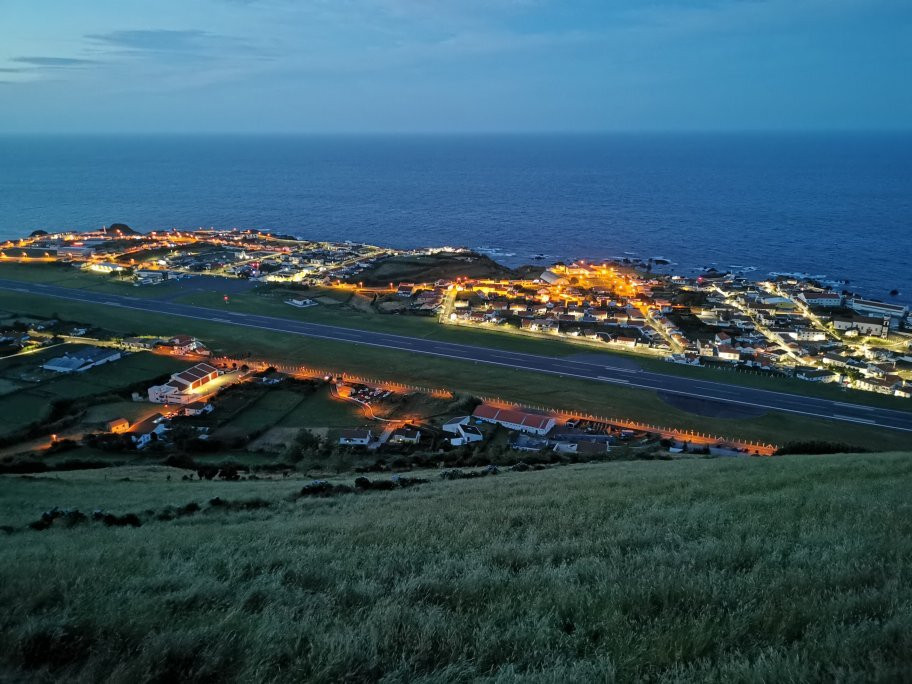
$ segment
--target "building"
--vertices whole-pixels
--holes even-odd
[[[141,269],[134,272],[135,279],[143,284],[153,284],[162,282],[168,278],[168,271],[158,270],[153,270]]]
[[[69,352],[60,357],[52,358],[42,365],[43,369],[61,373],[78,372],[83,372],[93,367],[121,359],[121,351],[111,348],[92,347],[84,350]]]
[[[88,246],[81,243],[75,243],[68,245],[64,245],[58,246],[56,252],[58,257],[65,258],[88,258],[94,255],[95,250],[94,247]]]
[[[153,386],[148,389],[149,401],[156,403],[174,404],[188,404],[201,400],[210,393],[207,392],[208,387],[221,373],[218,369],[206,363],[200,363],[184,371],[173,374],[168,382],[162,385]]]
[[[197,416],[212,412],[214,408],[212,404],[204,401],[194,401],[182,407],[182,414],[185,416]]]
[[[405,426],[396,429],[392,432],[389,438],[389,442],[393,443],[410,444],[417,444],[420,442],[421,434],[419,430],[410,426]]]
[[[740,351],[728,345],[719,345],[716,350],[718,358],[727,361],[739,361],[741,357]]]
[[[803,341],[818,342],[826,340],[826,334],[822,331],[810,328],[799,328],[786,333],[786,336],[797,341]]]
[[[859,389],[888,395],[892,395],[895,391],[894,387],[895,383],[888,380],[884,380],[876,378],[861,377],[855,381],[854,386]]]
[[[900,322],[908,313],[908,307],[880,302],[856,298],[848,301],[848,306],[855,311],[864,316],[882,318],[889,318],[889,325],[892,329],[898,327]]]
[[[544,271],[539,277],[540,280],[550,285],[563,284],[567,284],[568,280],[550,269]]]
[[[155,413],[147,419],[136,424],[129,432],[133,442],[140,449],[145,447],[152,441],[157,439],[167,431],[167,426],[164,417],[159,413]]]
[[[346,429],[341,431],[338,441],[339,445],[354,446],[367,446],[374,440],[374,436],[372,432],[369,428],[358,428],[356,429]]]
[[[88,269],[95,272],[111,274],[109,273],[121,272],[126,269],[121,265],[113,262],[93,262],[87,266]]]
[[[105,430],[108,432],[118,434],[123,433],[128,431],[130,427],[130,422],[123,418],[117,418],[108,421],[105,425]]]
[[[469,424],[471,420],[471,416],[460,416],[449,420],[441,426],[442,431],[455,435],[449,439],[452,446],[460,446],[471,443],[483,441],[484,436],[480,430],[475,426]]]
[[[795,368],[795,377],[806,381],[827,383],[839,381],[840,375],[834,371],[827,369],[820,369],[813,367],[802,367]]]
[[[580,456],[593,457],[604,456],[610,452],[610,443],[606,440],[578,440],[576,441],[560,441],[554,445],[554,451],[558,453],[569,454],[576,454]]]
[[[511,409],[503,409],[487,404],[482,404],[475,409],[472,417],[486,422],[498,424],[510,429],[540,435],[545,435],[554,427],[555,421],[554,417]]]
[[[804,291],[799,294],[797,298],[807,306],[816,307],[838,307],[842,305],[843,299],[841,295],[832,292],[812,291]]]
[[[203,345],[195,338],[185,335],[179,335],[167,341],[166,346],[170,347],[171,353],[175,355],[186,355],[195,351]]]
[[[884,321],[887,319],[872,318],[861,316],[833,316],[832,323],[836,331],[855,331],[861,334],[871,336],[883,336],[889,329],[889,324]]]
[[[158,338],[144,337],[125,337],[122,342],[127,349],[138,350],[150,350],[162,342]]]
[[[306,308],[318,304],[314,300],[307,298],[293,298],[285,301],[285,303],[298,308]]]

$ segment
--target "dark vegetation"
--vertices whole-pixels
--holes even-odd
[[[369,287],[385,286],[391,283],[397,284],[401,282],[434,282],[441,279],[450,280],[460,277],[493,279],[515,277],[515,272],[484,255],[470,253],[443,253],[424,255],[408,255],[391,257],[377,261],[353,278],[356,282],[360,282]]]
[[[795,454],[816,455],[842,453],[864,453],[870,450],[860,446],[850,444],[821,441],[799,441],[788,443],[777,450],[776,455],[791,455]]]

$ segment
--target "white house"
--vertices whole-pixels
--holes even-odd
[[[317,302],[311,299],[307,298],[293,298],[285,301],[285,303],[298,308],[306,308],[317,305]]]
[[[739,361],[741,357],[740,351],[728,345],[719,345],[716,350],[718,358],[727,361]]]
[[[150,442],[159,437],[168,429],[163,416],[160,413],[156,413],[145,420],[133,426],[129,432],[133,442],[140,449],[148,445]]]
[[[810,328],[801,328],[787,332],[787,336],[796,341],[806,341],[817,342],[826,340],[826,336],[824,332]]]
[[[888,329],[888,325],[885,325],[884,319],[872,318],[860,316],[846,317],[838,316],[834,316],[832,320],[832,324],[837,331],[856,331],[862,334],[872,336],[879,336],[884,334]]]
[[[421,434],[419,430],[410,426],[406,426],[395,429],[389,437],[389,442],[394,443],[418,444],[420,441]]]
[[[803,291],[796,298],[808,306],[827,307],[838,307],[842,305],[843,299],[841,295],[832,292],[814,291]]]
[[[182,410],[182,414],[185,416],[197,416],[213,412],[214,408],[212,404],[204,401],[195,401],[185,405]]]
[[[358,428],[356,429],[347,429],[341,431],[338,442],[340,445],[355,446],[367,446],[374,440],[374,436],[372,432],[369,428]]]
[[[481,431],[475,426],[469,424],[471,419],[470,416],[463,416],[449,420],[440,427],[444,431],[455,435],[450,439],[450,443],[454,446],[460,446],[475,442],[483,441],[484,437]]]

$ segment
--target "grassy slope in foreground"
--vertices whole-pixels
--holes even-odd
[[[790,441],[821,440],[857,445],[884,451],[907,448],[908,433],[849,423],[809,418],[801,415],[772,413],[756,418],[727,419],[698,416],[672,407],[651,391],[493,366],[267,331],[173,316],[0,291],[0,310],[48,315],[57,314],[120,332],[172,335],[181,332],[199,337],[219,351],[241,354],[251,353],[258,357],[325,369],[338,370],[429,387],[445,387],[477,395],[498,397],[524,404],[582,411],[604,416],[632,418],[664,426],[695,430],[726,437],[784,444]]]
[[[442,325],[433,317],[368,313],[363,309],[344,305],[323,305],[299,310],[284,303],[290,293],[279,290],[269,292],[231,292],[231,310],[324,324],[383,332],[555,357],[597,353],[606,355],[608,362],[619,357],[631,360],[646,370],[672,375],[875,406],[912,412],[912,402],[868,392],[841,389],[832,385],[710,367],[695,367],[669,363],[658,358],[606,348],[566,338],[552,338],[521,335],[494,328]],[[145,287],[137,287],[115,278],[51,264],[30,264],[0,263],[0,278],[151,299],[172,299],[178,302],[219,309],[224,308],[223,279],[212,278],[212,291],[202,292],[195,287],[187,286],[187,282]],[[351,299],[351,293],[335,291],[334,295],[344,301]],[[324,293],[321,289],[315,288],[312,293]],[[300,297],[308,293],[295,293]]]
[[[165,482],[163,470],[83,471],[47,478],[6,478],[0,490],[0,522],[19,527],[53,505],[127,513],[220,496],[229,500],[264,497],[272,507],[252,512],[211,511],[170,522],[150,520],[140,528],[106,528],[96,524],[43,532],[15,531],[0,545],[0,657],[9,675],[21,677],[51,666],[54,679],[91,682],[116,672],[118,680],[363,681],[391,680],[630,681],[640,678],[682,681],[760,681],[903,680],[912,666],[912,525],[908,497],[912,479],[911,454],[614,463],[431,484],[404,491],[289,501],[302,482]]]

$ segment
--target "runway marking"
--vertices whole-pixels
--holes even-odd
[[[833,418],[841,420],[859,423],[877,425],[876,421],[872,419],[868,419],[858,418],[850,416],[846,416],[837,414],[833,414]]]
[[[870,406],[860,405],[856,405],[848,403],[833,401],[834,405],[870,411],[876,410],[876,407]]]

